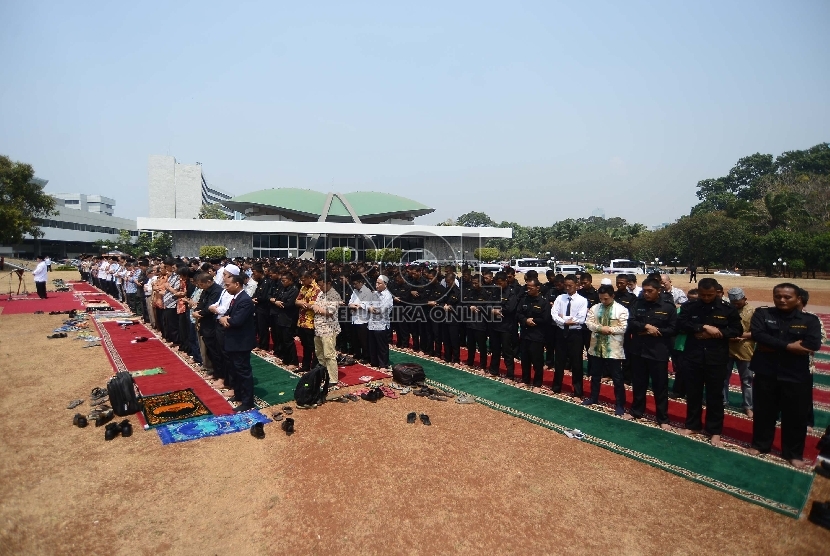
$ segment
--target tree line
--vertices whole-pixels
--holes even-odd
[[[498,249],[501,258],[550,254],[560,259],[568,259],[571,252],[585,253],[583,259],[599,263],[615,258],[629,258],[646,261],[661,260],[664,264],[693,265],[711,268],[756,268],[771,274],[780,258],[795,275],[830,270],[830,144],[822,143],[805,150],[788,151],[778,156],[757,153],[739,159],[726,176],[701,180],[697,185],[698,202],[688,213],[671,224],[658,230],[650,230],[642,223],[631,223],[620,217],[569,218],[546,226],[524,226],[515,222],[496,222],[485,213],[473,211],[446,221],[442,225],[510,227],[514,230],[512,239],[492,239],[486,246]]]

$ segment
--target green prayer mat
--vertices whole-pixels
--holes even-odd
[[[276,405],[294,400],[294,391],[299,380],[299,377],[275,365],[256,355],[252,355],[251,360],[254,382],[254,396],[266,402],[270,405]]]
[[[814,478],[813,474],[796,470],[784,464],[714,447],[709,444],[622,419],[563,400],[534,393],[477,375],[406,354],[390,350],[390,362],[394,364],[416,360],[423,366],[428,380],[446,388],[475,396],[482,403],[496,409],[560,432],[570,429],[579,429],[586,435],[585,441],[676,474],[792,517],[797,517],[804,507]]]
[[[156,367],[154,368],[136,371],[130,373],[133,378],[145,376],[149,376],[162,374],[166,374],[162,367]]]

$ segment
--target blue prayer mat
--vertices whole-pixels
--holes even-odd
[[[171,423],[155,427],[163,444],[183,442],[211,436],[216,436],[249,430],[256,422],[267,423],[272,421],[255,409],[249,411],[227,415],[213,416],[182,422]]]

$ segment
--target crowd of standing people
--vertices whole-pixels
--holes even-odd
[[[668,398],[686,399],[686,418],[680,434],[706,433],[713,445],[720,445],[730,378],[735,367],[740,378],[743,411],[753,420],[752,454],[770,452],[779,414],[781,419],[783,457],[799,468],[804,465],[803,450],[812,415],[812,356],[826,336],[820,319],[805,311],[810,294],[793,283],[780,283],[773,290],[773,306],[753,309],[740,287],[725,291],[714,278],[703,278],[688,293],[673,285],[669,274],[651,274],[638,284],[638,275],[620,274],[603,278],[597,289],[592,273],[561,275],[549,270],[543,282],[535,271],[527,271],[521,284],[512,268],[474,273],[472,269],[423,265],[334,264],[296,259],[139,259],[120,257],[85,257],[81,264],[82,276],[124,303],[160,331],[165,340],[190,356],[212,374],[218,388],[229,389],[240,411],[254,407],[250,351],[269,350],[285,368],[307,372],[318,362],[326,367],[331,384],[338,384],[338,364],[346,357],[378,369],[389,369],[389,343],[402,350],[465,367],[524,388],[562,393],[566,369],[571,373],[571,394],[585,405],[598,404],[603,381],[613,384],[616,415],[628,420],[645,416],[648,389],[653,392],[658,426],[669,430]],[[553,370],[553,383],[543,385],[543,372]],[[626,404],[626,384],[633,390],[633,402]],[[669,391],[669,363],[675,374]],[[302,358],[298,354],[295,338],[299,338]],[[590,387],[583,391],[586,372]]]

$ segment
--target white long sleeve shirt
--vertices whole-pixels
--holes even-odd
[[[554,322],[561,330],[566,328],[565,321],[571,319],[576,323],[566,326],[571,329],[580,329],[585,322],[587,317],[588,307],[588,300],[580,295],[575,294],[571,296],[567,294],[562,294],[557,297],[551,310],[551,314]],[[570,315],[566,317],[567,307],[570,301]]]
[[[40,261],[33,272],[34,282],[47,282],[47,265],[45,261]]]
[[[373,312],[369,314],[368,330],[375,330],[379,331],[389,329],[390,325],[390,315],[394,300],[391,294],[387,289],[381,292],[372,292],[375,299],[369,302],[362,302],[361,307],[367,309],[371,307],[381,310],[377,313]]]

